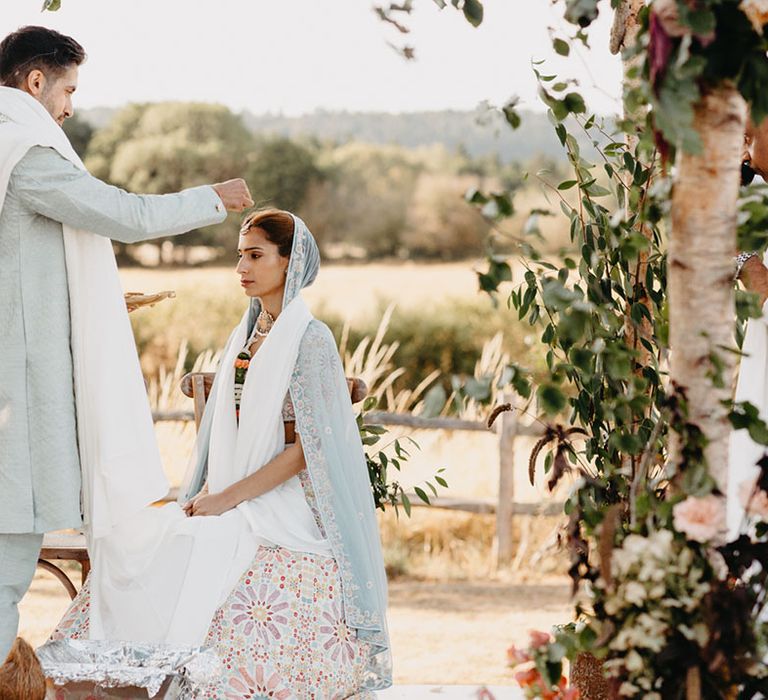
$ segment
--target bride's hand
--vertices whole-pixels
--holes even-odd
[[[216,494],[200,494],[184,505],[184,509],[188,516],[212,516],[219,515],[234,508],[236,504],[232,502],[225,492],[221,492]]]

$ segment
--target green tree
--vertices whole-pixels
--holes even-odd
[[[317,163],[317,150],[296,141],[282,137],[272,137],[257,141],[251,155],[251,159],[246,178],[252,193],[257,204],[267,204],[299,213],[311,186],[321,182],[324,176]]]
[[[461,195],[475,185],[477,178],[473,175],[458,176],[423,172],[418,179],[408,211],[404,228],[401,237],[401,244],[411,257],[423,257],[435,259],[452,260],[481,256],[490,227],[488,222]]]
[[[109,125],[94,136],[88,149],[86,164],[95,176],[132,192],[158,194],[177,191],[185,188],[245,176],[254,140],[239,118],[224,106],[194,103],[131,104],[117,114]],[[168,240],[180,246],[203,245],[219,246],[223,250],[234,248],[240,217],[231,214],[223,225],[204,228],[180,238],[160,239],[158,245]]]
[[[399,147],[351,143],[328,151],[321,162],[327,178],[321,187],[314,188],[306,203],[307,215],[311,221],[313,230],[324,244],[346,244],[363,248],[368,257],[396,256],[401,252],[403,231],[406,223],[407,212],[418,176],[423,167],[418,157]]]

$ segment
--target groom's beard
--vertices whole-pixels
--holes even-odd
[[[744,186],[749,185],[753,180],[756,174],[755,170],[750,166],[748,161],[743,161],[741,165],[741,185]]]
[[[62,126],[68,115],[58,110],[52,88],[50,87],[45,88],[39,98],[39,101],[61,128]]]

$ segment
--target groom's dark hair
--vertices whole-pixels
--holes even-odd
[[[6,36],[0,44],[0,84],[10,87],[20,87],[31,71],[38,70],[55,79],[63,72],[74,65],[79,66],[86,60],[86,54],[82,46],[72,38],[49,28],[37,26],[25,26]]]

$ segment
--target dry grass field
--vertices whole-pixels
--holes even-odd
[[[418,308],[427,303],[446,302],[452,299],[464,300],[478,296],[475,270],[484,264],[478,261],[436,264],[406,262],[350,265],[331,264],[323,265],[316,282],[302,293],[314,313],[319,316],[324,312],[331,312],[353,321],[365,316],[381,302],[395,301],[400,308]],[[245,302],[232,261],[232,267],[211,267],[188,270],[182,269],[129,268],[121,271],[125,291],[157,291],[163,289],[175,289],[179,297],[186,294],[216,298],[226,294],[235,309],[243,309]]]
[[[565,558],[555,545],[560,518],[544,517],[518,517],[514,530],[519,553],[511,570],[494,571],[492,552],[494,517],[416,507],[410,518],[390,512],[379,516],[390,583],[390,621],[397,683],[512,684],[512,674],[505,664],[505,652],[510,643],[524,644],[529,629],[544,629],[571,619]],[[362,318],[381,303],[395,302],[402,308],[421,308],[432,303],[476,298],[476,279],[470,263],[435,265],[394,265],[326,266],[306,297],[317,316],[330,312],[353,320]],[[449,486],[440,494],[459,498],[496,499],[498,491],[498,440],[492,433],[407,432],[400,428],[392,434],[413,437],[420,447],[403,470],[401,481],[406,487],[420,484],[442,467]],[[125,290],[151,292],[167,289],[176,289],[178,299],[162,302],[169,306],[190,299],[216,299],[211,306],[201,301],[200,311],[188,319],[191,327],[204,330],[210,313],[230,314],[234,324],[245,304],[234,272],[220,267],[198,270],[126,270],[122,272]],[[68,604],[62,588],[47,573],[38,573],[30,593],[22,604],[22,634],[35,643],[42,642]],[[195,435],[192,424],[162,423],[156,427],[168,475],[174,484],[182,479]],[[532,440],[520,438],[515,447],[515,501],[538,502],[547,498],[542,487],[527,483],[527,460]],[[165,381],[154,384],[154,403],[178,408],[189,407],[189,400],[179,396],[174,377],[168,374]],[[151,308],[136,313],[153,314]]]

